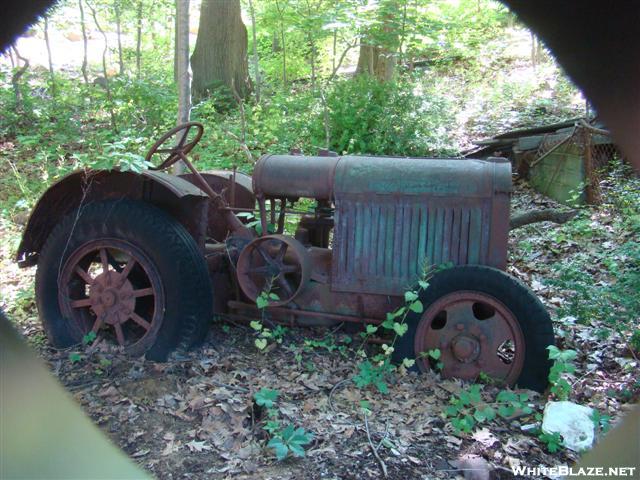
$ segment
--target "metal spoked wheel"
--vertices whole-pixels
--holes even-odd
[[[90,332],[111,337],[131,355],[143,354],[154,342],[161,326],[165,302],[161,279],[155,267],[139,249],[125,241],[113,239],[92,241],[78,248],[68,259],[62,269],[59,282],[59,301],[61,310],[64,314],[83,335]]]
[[[135,200],[119,199],[90,203],[66,215],[51,233],[39,256],[35,287],[38,312],[49,341],[57,348],[66,348],[81,343],[85,335],[92,332],[120,346],[131,356],[145,355],[148,360],[164,361],[173,350],[189,348],[204,339],[212,315],[213,293],[206,264],[197,244],[181,224],[157,207]]]
[[[475,379],[481,373],[510,384],[516,381],[524,363],[525,347],[522,331],[514,314],[495,298],[484,293],[468,291],[461,291],[446,295],[428,307],[418,325],[415,337],[415,351],[419,353],[439,349],[441,353],[440,361],[443,366],[442,373],[443,377],[454,377],[464,379]],[[418,366],[423,372],[431,368],[428,357],[423,356],[416,361]]]
[[[442,377],[475,380],[482,373],[499,382],[543,392],[548,383],[548,376],[551,365],[548,356],[547,347],[555,342],[549,313],[534,293],[521,282],[502,271],[486,266],[467,265],[450,268],[438,272],[429,281],[429,285],[419,296],[426,310],[421,314],[410,312],[407,316],[408,331],[397,340],[393,354],[394,361],[401,362],[405,358],[416,358],[415,368],[422,372],[432,369],[439,370]],[[441,356],[434,362],[428,352],[438,349]]]
[[[310,261],[305,247],[298,241],[292,238],[281,235],[268,235],[254,240],[243,249],[238,260],[237,269],[238,281],[243,291],[254,302],[262,292],[276,293],[278,300],[272,298],[269,302],[269,306],[279,306],[290,302],[300,293],[310,278]]]

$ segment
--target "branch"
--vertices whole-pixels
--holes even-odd
[[[16,72],[12,75],[11,82],[14,88],[16,100],[16,108],[19,112],[23,110],[23,97],[22,93],[20,89],[19,80],[29,67],[29,62],[27,58],[21,56],[15,44],[12,48],[15,54],[16,58],[16,65],[18,68]],[[20,60],[23,62],[23,66],[19,67]]]
[[[347,53],[353,48],[360,46],[358,39],[355,39],[353,43],[348,45],[342,53],[340,59],[338,63],[334,68],[331,74],[328,79],[328,82],[331,82],[336,75],[343,62],[345,58]]]
[[[370,447],[375,457],[379,463],[383,472],[383,476],[386,478],[388,476],[387,469],[385,462],[381,458],[378,453],[378,449],[373,443],[371,436],[367,418],[367,414],[365,412],[364,416],[364,420],[367,437]]]
[[[550,209],[538,209],[517,214],[510,218],[510,230],[516,229],[526,225],[539,222],[548,221],[559,224],[565,223],[573,218],[577,215],[578,210]]]

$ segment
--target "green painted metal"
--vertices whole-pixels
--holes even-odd
[[[425,266],[446,263],[492,265],[502,269],[506,259],[506,222],[511,184],[511,171],[509,162],[449,159],[422,159],[354,156],[341,158],[335,169],[334,201],[336,226],[333,247],[332,290],[398,295],[415,282]]]
[[[559,202],[566,204],[577,202],[583,204],[585,200],[584,187],[586,180],[582,148],[574,143],[568,143],[557,149],[531,168],[529,174],[530,182],[534,188],[543,194]]]

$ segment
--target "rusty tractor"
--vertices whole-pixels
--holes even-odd
[[[428,352],[439,348],[442,376],[475,379],[482,373],[509,384],[540,390],[546,387],[549,368],[546,347],[554,342],[550,316],[535,295],[519,281],[505,273],[512,169],[505,159],[477,160],[341,156],[325,151],[316,156],[264,155],[256,164],[252,177],[235,171],[198,172],[187,156],[202,137],[203,125],[191,121],[166,133],[151,148],[145,157],[156,166],[140,173],[111,170],[85,170],[72,173],[49,188],[34,208],[17,254],[20,267],[36,265],[36,303],[49,341],[58,348],[78,344],[90,331],[121,346],[126,353],[163,361],[173,349],[192,347],[203,339],[214,316],[244,321],[262,317],[256,301],[268,291],[266,313],[272,321],[294,326],[384,323],[386,314],[404,305],[404,292],[416,282],[426,267],[448,263],[454,266],[438,271],[419,295],[425,311],[407,315],[408,331],[395,342],[394,359],[415,358],[415,368],[421,372],[433,367]],[[181,160],[190,172],[177,176],[162,172]],[[294,235],[285,233],[286,226],[296,224]]]

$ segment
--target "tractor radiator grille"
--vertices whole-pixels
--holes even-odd
[[[344,195],[336,201],[332,283],[334,290],[399,295],[415,283],[423,267],[450,262],[457,264],[486,264],[490,232],[490,202],[476,198],[467,200],[456,199],[454,207],[450,198],[430,198],[426,204],[424,199],[402,197],[378,196],[374,201],[369,194],[366,199]]]

